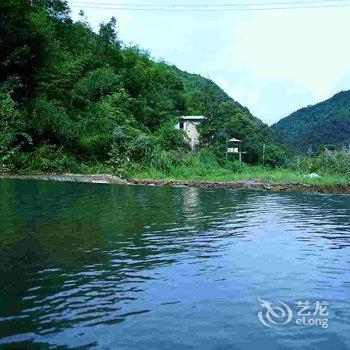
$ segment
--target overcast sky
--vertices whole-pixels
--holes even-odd
[[[97,29],[100,22],[107,21],[113,16],[117,17],[119,37],[123,42],[137,44],[150,51],[151,55],[157,59],[162,59],[186,71],[200,74],[211,78],[233,98],[249,108],[253,114],[269,124],[273,123],[302,107],[315,103],[330,97],[338,91],[350,89],[350,7],[278,11],[242,12],[192,12],[188,13],[174,12],[153,12],[95,9],[89,9],[84,5],[75,6],[78,0],[70,0],[73,18],[78,19],[79,9],[83,9],[88,21],[93,28]],[[100,3],[177,4],[177,0],[80,0],[96,4]],[[201,4],[214,4],[218,2],[203,0],[184,0],[180,3]],[[220,3],[231,3],[226,0]]]

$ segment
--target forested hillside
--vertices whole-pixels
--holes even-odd
[[[344,91],[335,95],[331,98],[323,102],[299,110],[272,126],[273,129],[280,133],[284,141],[295,147],[300,151],[304,153],[308,151],[311,147],[315,153],[324,147],[333,148],[339,148],[350,145],[350,91]]]
[[[165,63],[152,60],[148,53],[136,47],[124,47],[117,34],[117,22],[113,17],[109,23],[102,24],[98,33],[94,33],[84,19],[75,23],[71,19],[66,1],[44,0],[22,1],[9,0],[0,3],[0,161],[0,171],[82,171],[98,165],[106,166],[118,173],[130,164],[162,168],[170,163],[174,164],[183,162],[183,156],[188,153],[188,146],[183,133],[173,129],[179,115],[187,114],[202,114],[208,116],[208,120],[200,127],[202,148],[209,148],[220,157],[224,155],[225,143],[228,138],[234,136],[245,141],[249,152],[248,161],[255,162],[260,160],[262,144],[266,143],[276,151],[270,129],[258,119],[252,116],[248,109],[233,100],[213,82],[200,76],[187,73]]]

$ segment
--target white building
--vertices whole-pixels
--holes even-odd
[[[190,143],[192,151],[195,151],[199,143],[199,134],[197,128],[197,126],[206,118],[203,116],[182,116],[179,118],[179,122],[177,125],[177,129],[183,130],[187,135],[190,141]]]

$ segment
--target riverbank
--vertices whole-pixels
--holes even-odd
[[[186,180],[172,179],[154,179],[138,178],[122,179],[112,175],[106,174],[93,175],[77,174],[66,174],[62,175],[52,174],[30,175],[2,174],[0,179],[11,179],[32,180],[53,181],[66,182],[111,184],[130,185],[157,186],[184,187],[191,187],[211,189],[234,189],[257,190],[275,191],[284,192],[310,192],[340,194],[350,194],[350,184],[326,184],[318,183],[316,179],[314,184],[307,183],[289,182],[266,182],[254,180],[217,181]]]

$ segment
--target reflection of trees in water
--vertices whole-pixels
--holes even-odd
[[[18,265],[18,271],[36,269],[54,266],[76,269],[94,262],[108,262],[119,253],[126,261],[128,256],[136,261],[133,268],[142,269],[173,261],[175,253],[191,252],[196,253],[214,253],[219,247],[210,243],[219,240],[223,235],[234,236],[237,232],[234,222],[240,222],[241,227],[258,225],[264,220],[265,212],[272,211],[283,221],[300,222],[301,228],[305,227],[305,222],[309,227],[325,231],[324,226],[318,226],[320,216],[326,217],[333,233],[344,224],[344,217],[330,214],[337,210],[344,210],[343,197],[321,196],[306,194],[275,194],[259,192],[216,190],[201,190],[193,188],[161,188],[41,182],[23,182],[13,181],[3,184],[2,199],[6,195],[6,200],[1,209],[6,218],[0,227],[5,234],[0,236],[0,245],[3,261],[10,259],[11,263],[2,265],[12,270]],[[26,261],[24,268],[21,261]]]
[[[186,253],[211,257],[220,247],[210,243],[219,238],[213,235],[207,239],[207,231],[213,229],[219,220],[224,221],[227,216],[233,215],[250,196],[247,192],[211,191],[182,188],[161,188],[61,183],[8,181],[1,183],[0,192],[2,200],[0,228],[2,233],[0,237],[1,275],[0,287],[3,297],[0,303],[0,316],[26,314],[32,322],[22,322],[23,332],[49,328],[40,322],[51,315],[57,328],[71,322],[60,313],[62,305],[70,306],[70,300],[77,299],[77,308],[84,307],[92,302],[91,308],[116,307],[123,299],[136,299],[144,281],[152,279],[147,270],[174,263]],[[12,327],[10,321],[0,334]],[[54,304],[50,302],[49,297],[55,297]],[[16,334],[21,328],[16,324]],[[60,296],[62,290],[68,293]],[[69,291],[76,289],[73,295]],[[40,311],[31,311],[38,307]]]
[[[330,214],[339,209],[348,216],[349,208],[342,198],[335,200],[328,197],[303,194],[275,194],[264,192],[217,190],[203,190],[191,188],[163,188],[64,183],[7,181],[0,183],[1,206],[0,235],[1,278],[0,283],[2,298],[0,302],[0,316],[9,315],[27,314],[30,321],[21,323],[25,333],[39,328],[44,332],[50,325],[42,322],[51,317],[57,329],[77,322],[77,312],[84,308],[92,308],[105,322],[121,319],[117,317],[127,300],[137,300],[144,283],[154,278],[150,270],[188,259],[215,257],[223,248],[221,239],[254,233],[254,228],[265,223],[269,218],[267,214],[274,215],[280,223],[288,222],[302,225],[306,222],[313,229],[318,227],[316,221],[321,214],[332,228],[349,224],[344,217]],[[71,321],[62,313],[65,309],[71,309]],[[100,316],[111,311],[113,316]]]

